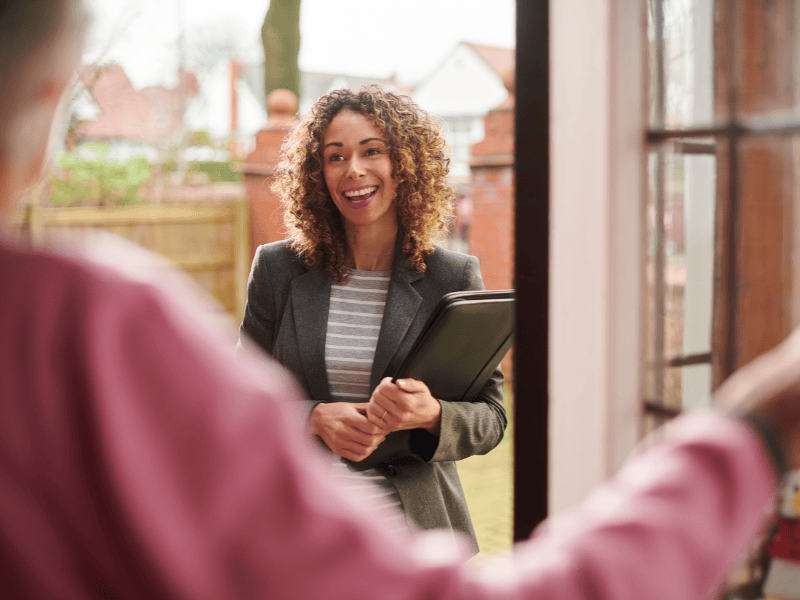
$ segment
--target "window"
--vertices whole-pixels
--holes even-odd
[[[798,2],[759,0],[647,0],[649,67],[648,191],[646,211],[647,227],[644,399],[647,429],[657,425],[680,411],[706,405],[709,392],[739,367],[780,342],[798,321],[798,253],[794,245],[800,160],[800,113],[798,105]]]

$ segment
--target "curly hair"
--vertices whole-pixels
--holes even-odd
[[[282,146],[280,159],[272,189],[280,197],[284,211],[284,221],[292,249],[310,265],[320,264],[341,284],[351,277],[347,265],[347,245],[342,218],[331,197],[324,180],[322,149],[325,129],[340,111],[348,110],[368,117],[381,133],[388,147],[396,189],[395,199],[403,251],[415,272],[425,272],[424,256],[433,252],[435,238],[448,228],[453,212],[454,192],[447,182],[450,164],[447,147],[439,127],[431,117],[408,97],[385,91],[377,86],[371,86],[356,92],[344,89],[331,92],[320,98],[297,124]]]

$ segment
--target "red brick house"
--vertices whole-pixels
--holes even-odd
[[[80,90],[77,97],[84,105],[91,104],[93,108],[90,115],[73,110],[73,116],[78,122],[74,135],[74,146],[89,141],[105,141],[111,146],[112,152],[121,159],[142,152],[152,160],[156,160],[161,152],[177,141],[183,130],[183,111],[187,101],[197,94],[197,80],[192,74],[182,73],[176,86],[172,88],[153,86],[139,90],[135,88],[121,66],[117,64],[99,65],[86,65],[80,73]]]

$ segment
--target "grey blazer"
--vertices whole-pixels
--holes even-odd
[[[260,246],[256,253],[249,278],[247,302],[239,337],[248,337],[290,370],[307,394],[306,407],[309,412],[317,403],[330,401],[324,354],[332,277],[321,266],[310,267],[290,249],[286,240]],[[498,368],[473,402],[441,401],[441,436],[426,450],[428,461],[385,466],[383,470],[396,487],[405,511],[423,528],[449,528],[463,531],[477,553],[477,542],[454,461],[476,454],[486,454],[501,441],[507,423],[503,403],[502,388],[503,376]],[[476,257],[438,248],[426,260],[426,272],[421,274],[412,270],[403,252],[396,251],[386,304],[372,369],[370,384],[373,390],[383,377],[393,374],[409,351],[439,299],[448,292],[484,289]]]

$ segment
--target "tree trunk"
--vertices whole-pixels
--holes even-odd
[[[267,95],[273,90],[281,88],[291,90],[299,99],[300,91],[300,79],[298,61],[300,45],[300,34],[299,25],[301,0],[271,0],[262,29],[262,38],[265,54],[265,91]]]

